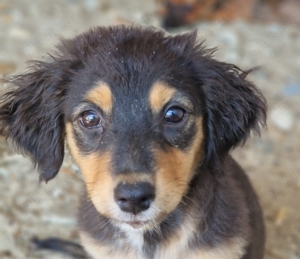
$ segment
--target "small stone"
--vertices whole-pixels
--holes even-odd
[[[2,254],[13,255],[17,255],[16,246],[14,239],[13,234],[9,227],[9,222],[7,218],[3,216],[0,216],[0,241],[1,239],[0,246],[0,255]]]
[[[83,2],[85,7],[86,7],[86,9],[91,11],[99,8],[99,3],[101,3],[96,0],[87,0]]]
[[[76,221],[75,218],[70,218],[60,217],[56,215],[48,215],[43,217],[42,218],[42,222],[48,224],[64,225],[67,226],[74,226],[76,225]]]
[[[286,96],[291,97],[297,95],[299,95],[300,93],[300,83],[293,83],[295,84],[291,84],[287,86],[282,89],[282,94]]]
[[[1,62],[0,65],[0,74],[4,75],[14,72],[16,68],[16,65],[14,63],[6,62]]]
[[[10,31],[10,36],[14,38],[23,39],[28,39],[30,37],[30,33],[26,30],[23,29],[19,27],[13,27]]]
[[[287,216],[287,209],[283,207],[282,207],[280,208],[276,211],[276,212],[274,216],[274,222],[276,226],[280,226],[286,218]]]
[[[2,177],[7,178],[9,174],[9,171],[4,169],[3,167],[0,167],[0,177]]]
[[[1,11],[6,10],[8,9],[9,5],[9,3],[5,1],[1,3],[0,4],[0,9]]]
[[[294,122],[294,114],[288,109],[287,108],[278,106],[271,110],[270,115],[270,119],[273,125],[278,129],[282,131],[287,132],[291,130],[293,126]]]
[[[12,20],[12,19],[10,15],[2,15],[4,16],[0,17],[0,21],[7,24],[8,22],[9,24]]]
[[[296,188],[300,190],[300,182],[299,179],[296,183]]]
[[[233,49],[237,48],[239,42],[237,37],[235,33],[229,30],[224,30],[223,32],[218,35],[218,39],[221,43],[225,44]]]

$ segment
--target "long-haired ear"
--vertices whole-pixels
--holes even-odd
[[[58,172],[63,161],[64,153],[64,115],[62,111],[62,105],[66,90],[66,84],[67,80],[63,62],[59,62],[53,58],[52,62],[45,62],[35,61],[31,63],[31,66],[27,73],[15,76],[5,81],[15,87],[0,98],[0,133],[13,141],[16,146],[33,160],[38,167],[40,174],[40,179],[47,181],[53,178]]]
[[[192,32],[188,32],[183,34],[177,35],[170,37],[166,37],[165,41],[164,42],[168,47],[168,51],[170,51],[174,53],[176,53],[177,56],[180,56],[185,55],[186,52],[190,52],[191,48],[192,50],[197,37],[197,30],[193,30]]]
[[[266,110],[267,108],[266,101],[259,89],[253,84],[245,79],[250,71],[245,72],[233,65],[216,61],[209,58],[202,81],[204,85],[205,105],[205,124],[206,144],[205,148],[206,162],[209,166],[213,166],[221,162],[228,151],[239,144],[244,144],[247,139],[250,135],[251,131],[258,135],[260,134],[260,126],[266,126]]]

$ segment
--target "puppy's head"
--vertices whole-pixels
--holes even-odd
[[[71,40],[64,40],[58,47],[58,51],[50,62],[35,62],[27,73],[14,77],[9,81],[17,87],[7,93],[2,99],[0,111],[0,132],[13,140],[20,149],[30,156],[37,165],[42,179],[48,181],[56,175],[62,163],[65,137],[73,158],[79,166],[84,177],[89,197],[98,211],[120,226],[148,229],[155,226],[179,205],[183,196],[187,194],[191,180],[197,174],[202,173],[197,170],[201,165],[210,167],[212,171],[217,170],[223,158],[230,149],[248,138],[251,130],[259,133],[259,125],[265,123],[265,101],[255,86],[245,80],[246,74],[233,65],[219,62],[211,58],[212,51],[205,50],[201,45],[196,43],[196,33],[177,36],[167,36],[162,32],[149,28],[121,27],[94,29]]]

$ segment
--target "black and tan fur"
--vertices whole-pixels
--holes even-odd
[[[0,132],[11,140],[37,164],[41,180],[48,181],[57,175],[63,161],[65,140],[85,179],[86,190],[79,209],[78,220],[83,246],[94,259],[117,259],[121,258],[138,259],[262,259],[264,249],[264,226],[261,211],[255,194],[244,172],[228,153],[232,148],[246,141],[252,131],[258,134],[260,125],[265,125],[266,105],[263,96],[253,84],[245,80],[247,73],[233,65],[216,61],[212,56],[213,50],[208,50],[196,41],[196,32],[171,37],[156,29],[118,26],[105,28],[99,27],[69,40],[63,40],[50,61],[33,61],[29,70],[24,74],[12,77],[9,81],[14,87],[2,97],[0,109]]]

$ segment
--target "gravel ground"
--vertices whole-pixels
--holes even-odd
[[[200,23],[191,28],[177,29],[174,33],[190,30],[194,28],[199,29],[199,40],[205,40],[208,47],[219,47],[216,59],[237,64],[244,69],[260,65],[260,69],[252,73],[249,78],[261,88],[269,103],[268,122],[268,130],[263,130],[261,138],[252,137],[242,149],[234,150],[233,155],[247,171],[260,197],[264,211],[268,234],[266,259],[300,259],[300,205],[299,201],[300,181],[300,161],[299,157],[300,145],[299,133],[300,129],[300,15],[292,25],[266,24],[251,24],[239,22],[228,24],[223,21],[208,23]],[[53,236],[78,241],[75,218],[76,209],[82,188],[82,181],[79,173],[68,157],[58,177],[47,184],[39,184],[37,173],[28,159],[14,153],[10,145],[0,137],[0,258],[7,259],[67,258],[58,254],[36,250],[29,240],[35,235],[41,238]],[[25,61],[32,59],[44,59],[61,37],[68,38],[97,25],[108,25],[131,22],[159,26],[159,20],[155,12],[154,1],[96,0],[37,1],[23,0],[1,0],[0,5],[0,76],[23,71],[26,66]],[[0,92],[5,91],[5,85],[0,85]]]

